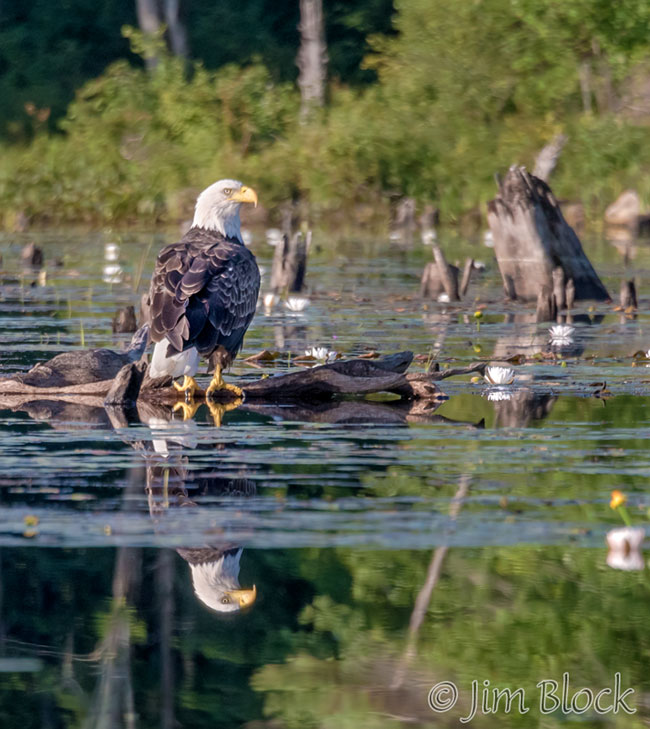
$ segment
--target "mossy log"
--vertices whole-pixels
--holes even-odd
[[[554,291],[553,271],[558,267],[562,269],[567,286],[572,282],[575,300],[609,300],[609,295],[584,252],[577,235],[564,219],[558,203],[549,186],[542,180],[530,174],[522,167],[512,166],[501,183],[496,198],[488,203],[488,222],[494,238],[494,247],[506,294],[511,300],[536,301],[541,290]]]

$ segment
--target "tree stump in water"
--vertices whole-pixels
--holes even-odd
[[[130,305],[116,311],[112,321],[112,329],[113,333],[131,333],[137,331],[137,323],[134,306]]]
[[[620,297],[620,305],[623,310],[636,310],[638,306],[635,282],[632,280],[624,281],[621,282]]]
[[[305,236],[300,231],[290,237],[285,234],[281,242],[276,245],[272,264],[271,277],[271,288],[273,292],[278,293],[285,291],[296,293],[302,291],[306,272],[308,250],[311,240],[310,230]]]
[[[566,281],[573,280],[575,300],[609,300],[609,295],[589,261],[576,234],[564,219],[557,201],[550,188],[545,182],[530,174],[522,167],[512,166],[502,182],[496,198],[488,203],[488,222],[494,238],[494,248],[506,293],[509,298],[525,301],[536,301],[541,290],[553,290],[553,271],[558,267],[562,269]]]

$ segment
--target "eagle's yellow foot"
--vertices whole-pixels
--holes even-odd
[[[227,412],[235,409],[241,405],[243,401],[241,398],[237,400],[229,403],[217,403],[208,398],[206,401],[207,406],[213,419],[214,425],[221,428],[223,415]]]
[[[174,388],[180,392],[184,392],[186,401],[192,400],[194,396],[199,389],[199,387],[194,378],[184,375],[183,378],[183,383],[181,384],[175,381],[173,382]]]
[[[182,411],[183,415],[183,422],[192,419],[201,405],[192,400],[193,401],[187,402],[178,402],[174,404],[173,408],[173,412]]]
[[[222,376],[220,367],[217,367],[210,383],[205,393],[206,400],[210,400],[215,392],[222,390],[226,390],[234,393],[238,399],[243,397],[243,393],[242,389],[234,385],[225,382]]]

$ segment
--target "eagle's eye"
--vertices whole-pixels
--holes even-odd
[[[221,601],[221,603],[225,605],[230,603],[230,599],[227,597],[223,597]]]
[[[224,195],[229,196],[231,195],[233,189],[227,188],[223,190]]]

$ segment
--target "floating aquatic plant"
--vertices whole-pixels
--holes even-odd
[[[645,567],[641,548],[645,537],[645,532],[644,528],[627,526],[613,529],[606,534],[606,541],[608,546],[607,565],[613,568],[628,571],[641,570]]]
[[[509,401],[512,397],[512,392],[502,389],[492,389],[487,392],[487,400],[492,402]]]
[[[335,350],[329,350],[325,347],[311,347],[305,351],[305,356],[312,357],[317,360],[325,362],[331,362],[335,360],[338,354]]]
[[[305,310],[310,303],[309,299],[305,297],[289,297],[285,302],[285,308],[291,312],[295,313],[299,313]]]
[[[515,372],[513,368],[498,366],[488,366],[485,370],[485,379],[489,384],[503,386],[512,384],[515,379]]]
[[[560,325],[555,325],[549,328],[550,342],[555,345],[568,345],[573,343],[573,335],[575,331],[575,328],[564,324],[558,324]]]
[[[275,306],[279,303],[279,295],[272,293],[268,293],[264,295],[263,300],[264,311],[266,315],[270,314]]]
[[[607,565],[613,568],[628,571],[644,569],[644,562],[641,549],[645,536],[645,529],[638,527],[633,527],[625,505],[627,500],[626,495],[619,490],[613,490],[611,494],[610,507],[619,514],[626,526],[613,529],[606,534],[606,541],[608,546]]]

